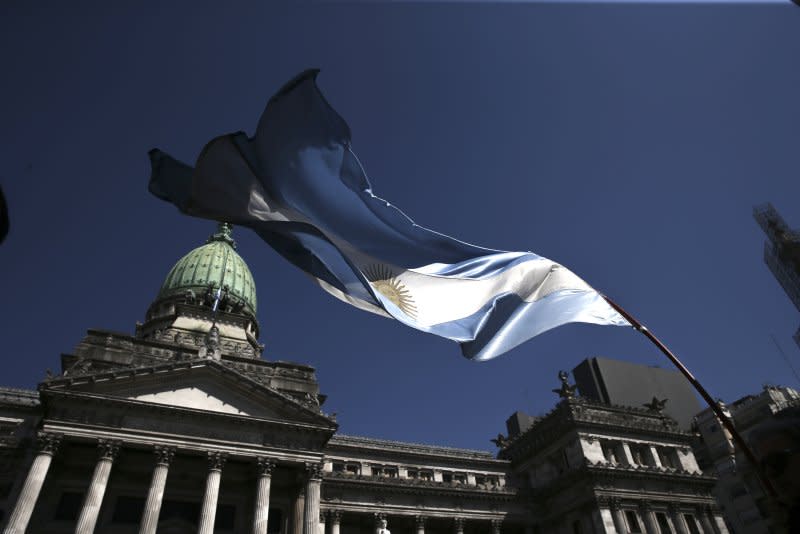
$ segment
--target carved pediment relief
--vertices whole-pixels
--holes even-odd
[[[138,391],[129,391],[124,393],[127,398],[140,401],[166,405],[242,415],[253,415],[272,418],[280,417],[278,413],[262,403],[258,403],[220,388],[217,384],[197,382],[198,383],[169,384],[165,387],[138,388]]]
[[[257,383],[238,373],[214,363],[193,364],[178,368],[168,365],[145,369],[136,369],[119,373],[105,373],[73,379],[69,382],[63,381],[47,383],[52,388],[92,394],[158,405],[301,423],[331,423],[324,416],[311,410],[292,399],[265,385]]]

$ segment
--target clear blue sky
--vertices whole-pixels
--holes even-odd
[[[33,387],[92,326],[132,333],[174,261],[206,238],[214,225],[185,217],[147,192],[149,148],[158,147],[190,163],[211,137],[240,129],[251,133],[268,98],[281,84],[305,68],[320,67],[319,85],[353,130],[353,144],[379,195],[403,209],[420,224],[479,245],[510,250],[530,250],[561,262],[622,304],[668,344],[716,397],[733,400],[771,383],[800,387],[771,336],[798,370],[800,351],[791,339],[800,317],[762,262],[764,236],[751,217],[752,205],[771,200],[792,226],[800,227],[800,8],[787,1],[757,4],[357,3],[236,2],[233,6],[197,7],[195,3],[52,3],[9,1],[0,4],[0,133],[0,180],[10,206],[11,233],[0,249],[2,385]],[[598,355],[665,367],[671,365],[642,336],[623,328],[569,325],[540,336],[496,360],[480,364],[463,360],[457,345],[349,307],[324,293],[246,230],[235,235],[256,279],[265,357],[314,364],[330,412],[338,412],[343,433],[486,449],[513,410],[542,413],[554,406],[558,369],[572,369],[582,358]]]

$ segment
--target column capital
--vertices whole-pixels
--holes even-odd
[[[645,501],[640,502],[639,507],[642,512],[647,513],[651,512],[653,509],[651,501],[647,500],[643,500]]]
[[[415,522],[416,528],[424,528],[426,523],[427,517],[423,515],[416,515],[415,518]]]
[[[457,531],[462,531],[464,526],[464,519],[460,517],[456,517],[455,519],[454,517],[454,525]]]
[[[491,529],[493,534],[500,534],[501,531],[502,519],[493,519],[491,520],[490,521]]]
[[[387,521],[386,514],[381,512],[373,512],[374,523],[376,528],[381,528],[382,526],[382,522],[383,522]]]
[[[169,466],[174,456],[176,449],[173,447],[158,445],[154,447],[154,452],[156,456],[156,465],[162,465]]]
[[[275,467],[276,463],[273,459],[265,457],[257,457],[256,461],[257,463],[257,469],[259,476],[264,476],[271,477]]]
[[[305,462],[305,469],[307,476],[309,480],[321,480],[323,467],[322,463],[316,462]]]
[[[342,515],[342,511],[337,509],[333,509],[335,510],[329,510],[329,514],[330,518],[332,524],[336,525],[340,524]]]
[[[209,471],[221,471],[225,463],[227,458],[227,454],[223,452],[215,451],[210,451],[207,453],[208,457],[208,461]]]
[[[50,432],[39,432],[37,436],[37,449],[39,453],[54,455],[60,445],[63,435]]]
[[[99,460],[108,460],[113,461],[116,457],[119,451],[120,442],[116,440],[98,439],[98,448]]]

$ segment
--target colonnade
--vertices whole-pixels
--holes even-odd
[[[667,507],[666,514],[673,530],[678,534],[688,534],[692,532],[684,515],[690,511],[692,516],[699,522],[699,530],[704,534],[727,534],[727,530],[718,526],[712,507],[705,505],[696,506],[691,509],[684,509],[675,503],[670,503]],[[629,532],[629,530],[620,499],[613,498],[607,503],[602,503],[598,506],[601,517],[604,512],[610,512],[615,530],[619,533]],[[662,530],[659,526],[655,515],[656,511],[650,503],[645,502],[636,510],[643,523],[643,531],[649,533],[658,533]]]
[[[320,511],[319,528],[318,534],[340,534],[340,530],[342,515],[342,511],[337,509],[329,509]],[[391,520],[383,513],[373,513],[375,533],[380,534],[383,527],[392,530]],[[422,515],[416,515],[414,518],[416,534],[425,534],[425,528],[429,517]],[[457,517],[452,519],[452,529],[453,534],[463,534],[466,519]],[[501,528],[502,520],[488,520],[491,534],[501,534]],[[481,521],[485,525],[487,521]]]
[[[53,458],[62,439],[60,435],[49,433],[40,433],[37,452],[3,534],[25,534]],[[100,439],[98,443],[99,453],[90,484],[82,505],[75,529],[76,534],[92,534],[96,526],[111,471],[120,446],[119,442]],[[155,534],[157,528],[169,467],[175,453],[175,448],[163,446],[154,446],[156,460],[140,524],[139,534]],[[301,508],[295,510],[294,533],[318,534],[320,511],[321,465],[307,462],[304,466],[307,475],[305,485],[296,501]],[[225,452],[208,452],[208,468],[197,534],[213,534],[222,471],[226,460]],[[251,530],[252,534],[266,534],[268,527],[271,479],[275,464],[274,460],[264,457],[257,457],[254,462],[258,473],[255,507]]]

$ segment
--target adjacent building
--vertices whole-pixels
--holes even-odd
[[[709,407],[697,415],[696,426],[700,439],[695,446],[697,460],[705,471],[715,473],[719,480],[713,492],[732,531],[737,534],[757,534],[779,531],[775,524],[779,517],[777,510],[764,490],[753,465],[739,452],[734,449],[731,436],[722,426]],[[745,439],[758,424],[768,420],[781,411],[794,406],[800,406],[800,392],[788,387],[765,386],[760,394],[746,396],[730,404],[719,402],[724,413],[733,421],[737,430]]]
[[[0,523],[5,534],[40,533],[224,533],[345,534],[374,533],[385,524],[393,532],[473,534],[628,533],[722,534],[727,532],[713,497],[714,476],[700,470],[690,446],[691,438],[655,399],[648,406],[624,407],[577,395],[564,372],[556,409],[537,419],[518,412],[509,421],[509,435],[495,438],[499,453],[340,435],[335,417],[323,411],[324,399],[313,368],[303,364],[263,359],[258,337],[256,289],[248,267],[236,251],[229,226],[223,224],[206,242],[175,263],[134,335],[91,329],[71,354],[62,355],[60,373],[47,375],[35,391],[0,387]]]

